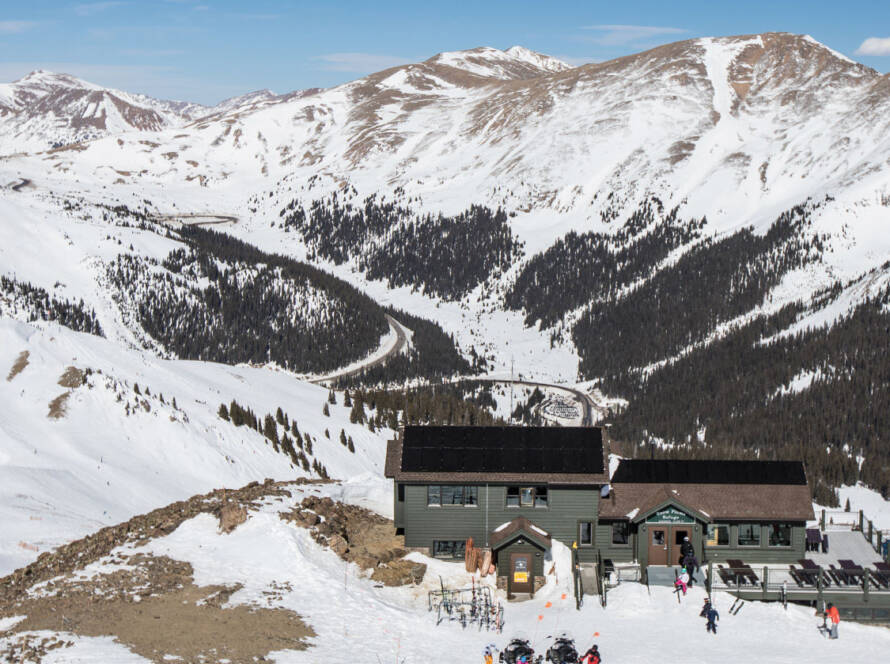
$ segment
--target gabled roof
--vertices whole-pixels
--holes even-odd
[[[410,426],[404,428],[399,438],[388,443],[384,475],[397,481],[422,483],[445,482],[501,483],[526,482],[571,485],[601,485],[609,482],[601,427]]]
[[[489,537],[489,544],[493,551],[500,549],[520,537],[524,537],[544,550],[551,548],[551,537],[549,533],[524,517],[518,517],[496,528]]]

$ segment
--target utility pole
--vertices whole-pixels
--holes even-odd
[[[511,425],[513,422],[513,411],[514,413],[513,404],[513,392],[514,382],[513,384],[514,376],[514,359],[511,355],[511,369],[510,392],[510,409],[509,420]]]

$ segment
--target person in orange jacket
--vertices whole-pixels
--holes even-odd
[[[838,627],[840,620],[838,609],[832,603],[828,603],[824,614],[831,620],[831,624],[829,634],[830,639],[838,639]]]

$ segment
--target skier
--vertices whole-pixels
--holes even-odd
[[[697,560],[694,554],[689,554],[683,559],[682,564],[687,570],[690,578],[689,585],[691,587],[694,583],[694,577],[696,569],[699,567]]]
[[[711,603],[709,598],[705,596],[704,603],[702,609],[700,613],[700,617],[707,617],[708,613],[711,608]]]
[[[681,564],[685,564],[682,562],[689,557],[695,555],[694,548],[688,536],[685,536],[681,545],[680,554],[681,552],[680,560]]]
[[[685,567],[680,570],[682,571],[675,581],[675,586],[677,586],[676,592],[682,590],[684,597],[687,592],[687,588],[689,581],[689,575]]]
[[[600,653],[599,653],[597,644],[593,644],[589,650],[582,656],[581,660],[582,664],[601,664],[602,660]]]
[[[708,603],[707,620],[706,631],[711,632],[716,636],[717,630],[716,620],[719,620],[719,614],[713,606]]]
[[[829,633],[829,639],[838,639],[838,628],[840,619],[838,609],[832,603],[828,603],[825,612],[826,616],[831,619],[831,625]]]
[[[494,643],[488,645],[484,648],[483,655],[484,664],[493,664],[494,656],[494,651],[497,649]]]

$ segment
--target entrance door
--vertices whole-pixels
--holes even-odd
[[[648,565],[668,565],[668,550],[670,531],[670,526],[656,525],[649,525],[649,537],[648,560]]]
[[[681,551],[684,540],[684,538],[689,537],[691,542],[691,535],[689,526],[672,526],[671,545],[669,555],[670,563],[676,565],[681,564],[682,555]]]
[[[512,553],[510,556],[510,574],[509,578],[510,592],[533,593],[532,555],[525,553]]]

